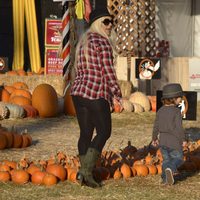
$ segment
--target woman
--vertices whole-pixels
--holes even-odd
[[[113,20],[107,9],[93,10],[90,15],[90,26],[87,32],[81,38],[77,46],[75,60],[76,76],[71,89],[71,93],[76,112],[80,130],[80,137],[78,141],[78,149],[81,166],[77,175],[77,180],[82,184],[84,184],[90,187],[99,187],[100,183],[96,182],[93,177],[92,172],[96,162],[98,159],[106,142],[111,134],[111,115],[110,108],[113,104],[113,101],[120,106],[120,112],[123,109],[121,103],[122,94],[118,84],[113,64],[113,52],[110,39]],[[94,130],[96,130],[96,134],[94,137]]]

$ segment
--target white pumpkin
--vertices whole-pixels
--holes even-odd
[[[134,112],[137,113],[139,113],[144,112],[144,108],[139,104],[137,103],[133,103],[134,108]]]
[[[133,105],[128,99],[124,98],[122,100],[122,105],[124,109],[125,112],[133,112],[134,110],[134,106]]]
[[[136,103],[141,105],[144,109],[144,111],[150,111],[151,107],[151,106],[148,96],[141,92],[137,91],[137,92],[132,93],[129,98],[129,101],[133,103],[133,104]]]

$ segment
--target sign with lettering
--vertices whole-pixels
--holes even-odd
[[[55,47],[46,47],[45,52],[45,74],[60,75],[62,75],[63,69],[63,60],[59,55],[59,49]]]
[[[197,99],[200,100],[200,69],[199,65],[200,61],[200,58],[199,58],[193,57],[195,58],[190,58],[189,61],[189,90],[192,91],[196,91],[197,93]]]
[[[61,44],[62,40],[62,20],[60,19],[46,19],[45,22],[45,46],[59,46]]]

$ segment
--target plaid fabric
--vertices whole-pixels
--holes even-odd
[[[109,101],[110,104],[112,104],[112,98],[114,97],[120,100],[122,96],[120,88],[118,84],[113,64],[112,48],[109,43],[107,39],[100,35],[96,33],[88,33],[88,67],[87,64],[86,59],[82,45],[79,51],[77,69],[76,73],[76,77],[71,89],[71,95],[79,96],[90,99],[96,99],[103,98]]]

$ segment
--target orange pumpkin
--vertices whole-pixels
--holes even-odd
[[[147,176],[149,172],[149,170],[147,166],[143,164],[137,164],[139,165],[134,165],[135,170],[136,169],[138,177],[139,176]]]
[[[123,178],[126,178],[124,179],[131,177],[132,173],[130,166],[125,163],[124,162],[121,166],[120,170],[123,176]]]
[[[46,174],[46,172],[44,171],[36,171],[32,173],[31,180],[33,184],[38,184],[39,185],[43,183],[43,179]]]
[[[7,171],[0,171],[0,182],[5,182],[9,181],[11,177],[9,172]]]
[[[19,69],[17,70],[16,70],[18,75],[21,76],[26,76],[27,75],[26,71],[22,70],[24,69]]]
[[[0,132],[2,133],[1,134],[5,135],[6,136],[7,144],[6,148],[11,148],[13,144],[13,138],[14,140],[12,132],[5,130]]]
[[[33,175],[36,171],[40,171],[40,167],[34,164],[31,164],[27,169],[26,171],[31,175]]]
[[[29,177],[30,177],[28,173],[29,172],[27,172],[24,170],[20,169],[16,169],[12,171],[11,178],[14,183],[20,184],[24,184],[28,182],[29,181]]]
[[[19,82],[21,81],[17,82],[14,82],[12,86],[16,88],[17,89],[27,89],[28,90],[29,89],[27,84],[24,82]]]
[[[27,98],[31,100],[32,99],[32,95],[31,95],[30,91],[29,91],[25,89],[15,89],[12,93],[10,97],[10,99],[14,97],[15,96],[22,96]]]
[[[147,164],[147,166],[149,170],[149,174],[154,175],[156,175],[158,171],[156,166],[152,164]]]
[[[3,163],[10,167],[12,169],[16,169],[17,167],[17,162],[10,160],[3,160]]]
[[[49,186],[57,184],[58,181],[56,176],[52,174],[46,173],[43,178],[43,179],[42,183],[47,186]]]
[[[5,73],[8,75],[13,76],[17,76],[18,75],[17,71],[13,70],[11,70]]]
[[[30,99],[26,97],[22,96],[16,96],[12,97],[9,101],[10,103],[20,105],[20,106],[25,105],[31,105],[32,104]]]
[[[9,85],[6,86],[5,84],[4,89],[6,89],[11,95],[12,91],[13,93],[16,88],[12,86],[7,86]]]
[[[39,84],[34,90],[32,94],[32,106],[37,109],[40,117],[56,117],[58,113],[58,99],[57,94],[55,90],[51,85],[47,84]]]
[[[31,105],[22,105],[22,106],[26,112],[26,117],[30,117],[34,118],[38,116],[38,112],[36,108],[35,108]]]
[[[151,106],[151,110],[154,112],[156,112],[156,106],[157,102],[156,98],[158,97],[154,96],[148,96],[148,97],[150,101]]]
[[[119,168],[118,168],[114,171],[113,178],[116,180],[122,178],[123,176]]]
[[[66,170],[62,165],[58,164],[51,164],[47,166],[46,171],[51,174],[55,175],[59,180],[63,181],[65,180],[67,176],[67,172]]]
[[[22,135],[17,133],[13,132],[13,148],[21,148],[21,147],[23,140]]]
[[[6,89],[2,89],[0,93],[0,101],[5,102],[9,102],[10,94]]]
[[[21,148],[24,148],[30,146],[32,143],[32,137],[27,133],[23,133],[22,136],[22,141]]]

